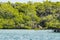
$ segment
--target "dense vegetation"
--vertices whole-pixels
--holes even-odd
[[[22,3],[18,2],[14,3],[6,2],[8,3],[1,3],[0,1],[0,28],[3,29],[11,29],[15,28],[22,29],[40,29],[44,28],[42,29],[53,28],[60,28],[60,2],[54,2],[46,1],[42,3],[41,2],[37,2],[33,3],[29,1],[28,3]]]

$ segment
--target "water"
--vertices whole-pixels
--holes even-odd
[[[0,40],[60,40],[60,33],[55,33],[51,30],[0,30]]]

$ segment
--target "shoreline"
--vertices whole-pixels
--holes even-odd
[[[10,29],[9,27],[8,29],[6,28],[2,30],[55,30],[53,29],[47,29],[49,28],[45,29],[47,28],[37,29],[39,28],[33,29],[25,29],[13,28]],[[0,28],[0,30],[1,30],[1,29]]]

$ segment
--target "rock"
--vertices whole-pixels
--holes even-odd
[[[55,29],[54,32],[60,32],[60,29]]]

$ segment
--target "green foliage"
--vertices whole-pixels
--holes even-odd
[[[20,2],[12,3],[9,2],[5,3],[0,3],[0,28],[4,29],[2,28],[9,28],[7,29],[11,28],[10,29],[14,28],[23,29],[37,29],[46,28],[51,28],[49,27],[54,28],[60,28],[60,2],[51,2],[47,0],[46,1],[42,3],[38,2],[32,3],[34,2],[29,1],[28,3],[18,3]],[[40,27],[41,27],[42,28],[40,28]]]

